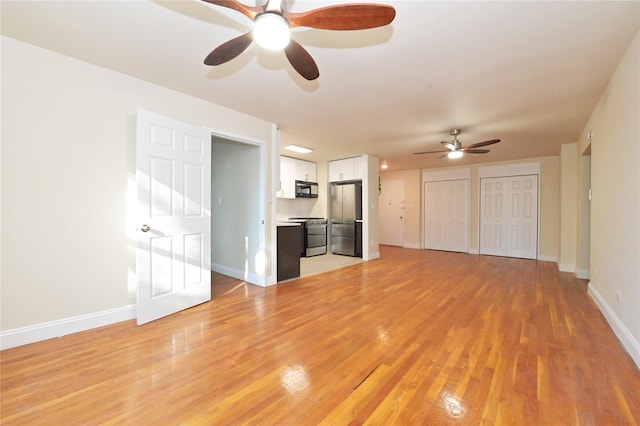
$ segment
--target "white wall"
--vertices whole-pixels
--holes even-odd
[[[135,234],[130,201],[134,198],[131,184],[135,182],[135,120],[138,107],[198,126],[202,125],[265,142],[270,150],[273,133],[272,124],[223,107],[2,36],[2,113],[2,200],[1,331],[132,305],[135,301]],[[272,236],[268,227],[267,244]],[[269,180],[265,188],[273,188]]]
[[[577,220],[578,188],[578,157],[577,144],[571,143],[561,145],[560,162],[560,249],[558,264],[560,271],[567,272],[575,272],[577,260]]]
[[[559,250],[559,201],[560,197],[559,178],[559,157],[539,157],[513,161],[480,163],[469,165],[424,169],[422,171],[436,171],[466,168],[471,169],[470,190],[470,234],[469,243],[470,253],[479,253],[479,184],[478,171],[479,167],[501,166],[514,164],[535,162],[540,164],[540,226],[539,259],[547,261],[557,261]],[[421,177],[419,169],[413,171],[382,173],[383,186],[385,179],[403,176],[412,184],[406,186],[406,198],[414,203],[421,200]],[[405,226],[405,242],[413,241],[420,242],[419,248],[423,246],[421,233],[423,232],[420,225],[422,210],[417,210]],[[421,204],[417,204],[418,209]]]
[[[378,174],[379,161],[378,157],[367,155],[363,155],[363,162],[365,166],[365,175],[362,182],[363,186],[362,190],[363,216],[363,260],[372,260],[380,257],[379,244],[379,222],[378,199]]]
[[[584,152],[589,143],[586,136],[590,130],[593,134],[591,145],[591,185],[593,192],[591,208],[590,263],[590,292],[614,330],[636,362],[640,367],[640,118],[640,65],[640,42],[638,33],[617,68],[578,141],[580,153]],[[619,292],[621,301],[616,301]]]
[[[591,202],[589,199],[589,191],[591,187],[591,164],[590,145],[587,153],[583,153],[579,156],[580,166],[579,164],[578,189],[577,205],[578,213],[578,223],[577,227],[578,231],[576,237],[576,248],[577,252],[576,257],[577,261],[576,266],[576,277],[583,279],[590,279],[590,248]]]
[[[385,189],[385,183],[389,180],[399,179],[405,181],[405,205],[403,225],[404,246],[408,248],[421,248],[422,200],[422,192],[421,171],[417,169],[412,170],[396,171],[381,173],[382,192],[384,193]],[[384,226],[381,222],[380,226]]]

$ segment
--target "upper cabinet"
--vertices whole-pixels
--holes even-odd
[[[277,193],[277,198],[287,198],[291,199],[295,198],[295,181],[294,177],[296,166],[293,158],[281,156],[280,159],[280,189]]]
[[[362,180],[364,172],[363,161],[363,156],[355,157],[331,161],[329,163],[329,182],[336,182],[358,180]]]
[[[317,177],[316,164],[312,162],[284,156],[280,156],[280,189],[277,193],[277,198],[282,198],[295,199],[295,181],[297,180],[311,182],[316,182]]]
[[[300,180],[308,182],[317,182],[316,163],[308,161],[302,160],[295,160],[296,169],[295,176],[295,180]]]

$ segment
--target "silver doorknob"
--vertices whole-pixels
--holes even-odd
[[[150,226],[146,225],[148,224],[143,224],[141,227],[141,231],[144,232],[149,232],[151,230]]]

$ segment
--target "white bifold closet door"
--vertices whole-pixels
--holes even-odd
[[[537,259],[538,213],[538,175],[481,178],[480,233],[480,254],[494,255],[533,259]]]
[[[425,206],[425,235],[424,240],[426,249],[465,252],[469,252],[469,180],[462,180],[424,182]]]

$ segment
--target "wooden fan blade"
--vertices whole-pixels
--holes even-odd
[[[254,7],[245,5],[235,0],[202,0],[208,3],[232,9],[237,11],[243,14],[252,20],[260,13],[264,12],[265,8],[263,7]]]
[[[485,154],[491,151],[487,150],[488,149],[465,149],[464,151],[465,153],[476,154]]]
[[[207,65],[214,66],[222,64],[231,60],[240,55],[253,41],[252,33],[250,32],[230,40],[217,47],[206,57],[204,63]]]
[[[442,153],[444,152],[447,153],[451,151],[448,149],[446,150],[429,151],[423,152],[419,152],[413,153],[414,155],[425,154]]]
[[[450,142],[446,141],[441,141],[441,144],[446,148],[450,150],[454,150],[455,149],[455,145]]]
[[[490,140],[473,144],[470,145],[462,149],[465,151],[467,151],[470,149],[477,148],[493,144],[500,142],[500,139],[492,139],[494,140]]]
[[[283,15],[289,22],[291,28],[304,26],[317,29],[338,30],[356,30],[373,28],[383,26],[392,22],[395,17],[395,10],[392,6],[371,4],[349,4],[345,5],[338,5],[315,9],[307,12],[295,13],[283,11]]]
[[[308,80],[316,80],[319,76],[319,71],[315,62],[309,53],[298,43],[291,39],[284,51],[289,61],[295,70],[303,77]]]

